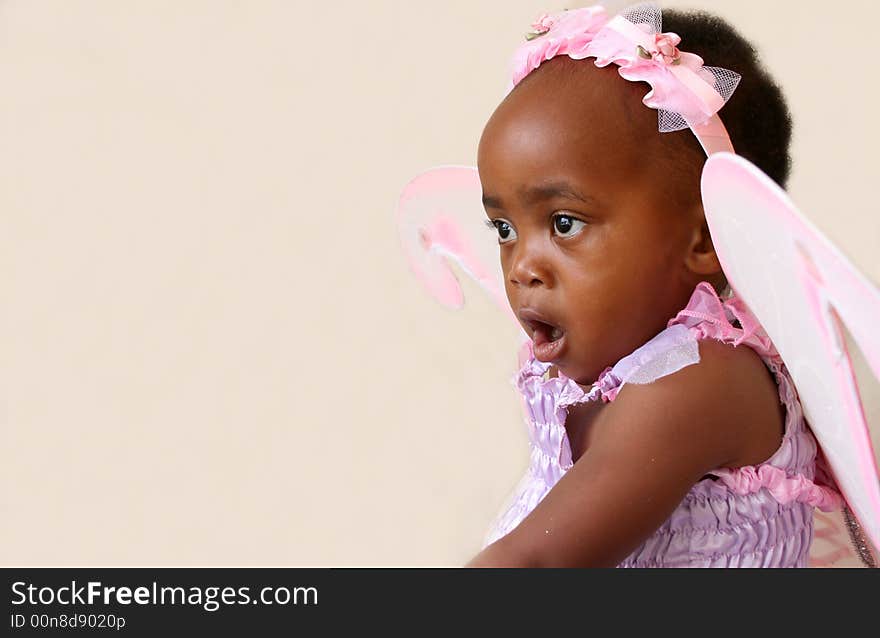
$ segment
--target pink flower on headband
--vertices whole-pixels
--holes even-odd
[[[531,25],[535,34],[542,34],[548,32],[555,22],[554,17],[545,13],[538,17]]]
[[[670,33],[654,34],[654,40],[655,50],[651,51],[652,56],[666,64],[672,64],[680,60],[680,53],[677,46],[681,41],[681,37],[671,31]]]
[[[541,15],[532,26],[536,31],[525,36],[528,41],[515,54],[513,80],[515,85],[532,70],[538,67],[543,61],[548,60],[560,53],[568,53],[574,57],[590,43],[595,35],[604,26],[608,19],[604,9],[600,6],[571,10],[567,10],[555,15]]]

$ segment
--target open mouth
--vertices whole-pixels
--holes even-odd
[[[526,323],[532,330],[533,349],[536,359],[543,362],[549,362],[558,357],[565,340],[565,332],[562,328],[546,322],[534,319],[527,319]]]

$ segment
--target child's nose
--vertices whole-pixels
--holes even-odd
[[[523,286],[550,285],[550,269],[546,259],[539,250],[529,249],[521,244],[515,251],[508,275],[511,284]]]

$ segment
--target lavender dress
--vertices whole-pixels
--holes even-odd
[[[568,377],[545,378],[550,365],[535,360],[532,351],[513,381],[523,398],[531,452],[528,471],[517,487],[510,502],[492,526],[484,545],[490,544],[518,526],[573,464],[565,424],[568,405],[595,400],[613,401],[624,383],[647,383],[699,361],[698,340],[712,338],[737,346],[744,344],[756,350],[773,374],[778,386],[780,400],[786,407],[785,430],[781,446],[767,461],[755,466],[716,469],[711,476],[695,484],[667,520],[618,566],[623,567],[805,567],[813,535],[813,507],[828,511],[842,508],[843,501],[828,474],[817,468],[817,444],[806,423],[793,381],[768,336],[741,300],[733,297],[722,301],[707,281],[697,285],[688,304],[657,336],[603,372],[587,393]]]

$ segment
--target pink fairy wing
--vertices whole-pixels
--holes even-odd
[[[406,185],[400,197],[396,219],[402,247],[412,271],[434,298],[449,308],[460,309],[464,304],[464,296],[459,282],[448,260],[456,264],[482,288],[509,319],[519,326],[506,297],[500,261],[497,232],[485,225],[486,216],[482,207],[482,189],[476,167],[463,166],[441,166],[422,173]]]
[[[518,370],[530,356],[530,338],[520,325],[507,300],[500,260],[497,231],[485,225],[486,216],[482,204],[482,188],[476,167],[463,166],[440,166],[422,173],[405,186],[399,200],[396,218],[401,245],[411,270],[434,298],[449,308],[460,309],[464,307],[464,296],[459,282],[449,262],[454,262],[483,289],[501,310],[520,330],[520,344],[517,352]],[[520,406],[525,419],[529,413],[524,398],[520,396]]]
[[[745,301],[771,338],[794,379],[807,420],[820,445],[840,489],[874,547],[880,547],[880,488],[876,463],[855,377],[842,330],[844,324],[862,351],[874,375],[880,380],[880,290],[860,273],[835,245],[801,214],[784,191],[752,163],[731,153],[716,153],[707,160],[702,177],[703,203],[714,246],[733,290]]]

